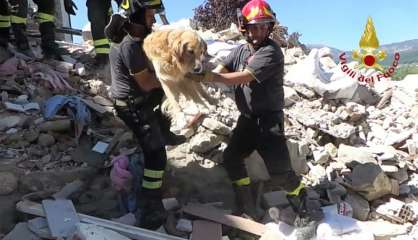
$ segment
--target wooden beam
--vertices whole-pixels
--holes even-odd
[[[91,216],[83,214],[78,213],[81,222],[86,223],[94,224],[119,233],[127,237],[131,238],[135,240],[183,240],[185,239],[153,231],[119,223],[104,219],[98,218]],[[38,216],[45,217],[45,213],[43,210],[42,205],[37,203],[25,200],[26,201],[21,201],[16,204],[16,208],[21,212]]]
[[[186,213],[219,223],[245,231],[259,236],[262,236],[265,231],[265,225],[248,219],[232,215],[226,214],[219,210],[215,208],[198,204],[189,204],[182,209]]]

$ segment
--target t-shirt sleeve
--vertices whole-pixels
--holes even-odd
[[[141,45],[136,42],[131,42],[122,46],[121,45],[122,59],[122,60],[125,65],[129,70],[129,74],[133,75],[142,71],[148,67],[147,59],[141,47]]]
[[[249,62],[245,69],[251,73],[257,82],[261,82],[272,77],[277,74],[280,74],[281,68],[283,68],[284,58],[282,54],[272,47],[268,47],[259,51],[257,51]]]
[[[229,54],[220,64],[228,70],[228,71],[233,72],[234,70],[234,63],[238,54],[239,48],[240,50],[240,46],[239,46],[235,48],[229,53]]]

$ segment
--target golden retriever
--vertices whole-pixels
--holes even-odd
[[[208,103],[213,103],[213,100],[204,89],[201,83],[185,78],[186,74],[203,68],[203,62],[207,48],[205,41],[195,32],[190,30],[171,29],[169,30],[160,30],[152,33],[145,38],[143,45],[144,52],[152,63],[155,70],[156,75],[160,82],[165,93],[170,106],[172,107],[175,113],[179,113],[181,110],[179,102],[180,94],[183,94],[186,100],[191,100],[196,103],[200,103],[209,108],[209,105],[202,100],[206,99]]]

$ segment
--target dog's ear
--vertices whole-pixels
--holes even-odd
[[[184,60],[184,54],[186,53],[188,46],[188,42],[183,41],[180,39],[179,39],[175,41],[174,46],[174,52],[179,62],[183,62]]]

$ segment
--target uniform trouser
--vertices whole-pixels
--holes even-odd
[[[86,4],[88,9],[88,18],[91,24],[91,30],[95,48],[96,55],[108,55],[110,50],[110,46],[109,41],[105,36],[104,31],[105,26],[107,25],[110,19],[111,13],[112,15],[111,8],[111,0],[87,0]]]
[[[284,134],[283,112],[273,112],[261,116],[257,118],[241,115],[239,118],[227,148],[226,148],[223,156],[224,160],[224,165],[233,183],[237,185],[248,185],[250,182],[245,166],[244,159],[248,156],[256,149],[264,161],[271,176],[275,179],[279,179],[279,185],[288,192],[293,191],[300,185],[300,179],[295,173],[291,167],[290,157],[288,151]]]
[[[153,110],[153,106],[144,106],[144,104],[136,104],[134,99],[129,99],[123,102],[127,102],[127,106],[121,106],[115,105],[116,113],[133,132],[137,138],[144,154],[145,160],[144,176],[142,180],[142,192],[151,196],[156,196],[160,197],[161,193],[162,180],[167,160],[164,141],[158,116]]]
[[[8,7],[7,1],[5,0],[0,0],[0,46],[7,46],[9,39],[9,33],[11,25],[11,16]]]
[[[10,1],[12,5],[18,6],[13,13],[9,10],[9,7],[6,0],[0,0],[0,44],[5,45],[9,42],[10,27],[12,27],[16,40],[17,47],[27,48],[28,43],[25,34],[27,18],[27,6],[28,8],[27,0],[18,0]]]
[[[55,40],[55,15],[54,17],[55,11],[55,0],[34,0],[34,2],[38,7],[38,14],[37,18],[39,22],[39,30],[41,34],[41,46],[44,51],[55,51],[56,47]]]
[[[27,45],[27,39],[25,35],[26,24],[27,20],[27,11],[28,5],[27,0],[20,0],[10,1],[14,4],[19,4],[16,12],[12,14],[10,12],[7,5],[6,0],[0,0],[0,44],[9,40],[9,36],[8,32],[11,25],[13,29],[18,47],[23,45]],[[37,18],[39,22],[39,30],[41,34],[42,44],[42,48],[44,49],[54,44],[55,38],[55,27],[54,23],[55,17],[54,18],[55,5],[54,0],[33,0],[38,6],[38,14]]]

